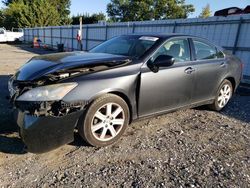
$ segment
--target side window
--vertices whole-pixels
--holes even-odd
[[[154,55],[152,59],[154,61],[158,56],[163,55],[169,55],[174,57],[176,62],[180,62],[189,61],[191,60],[190,55],[189,43],[187,39],[175,39],[170,41],[169,41],[164,44],[164,45],[160,47]]]
[[[210,45],[200,41],[194,40],[193,41],[195,49],[195,53],[197,61],[198,60],[215,59],[217,58],[217,49],[214,47]]]
[[[0,29],[0,34],[4,34],[4,30]]]

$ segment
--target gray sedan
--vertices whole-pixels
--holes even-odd
[[[17,71],[15,75],[9,80],[9,88],[11,99],[17,111],[17,122],[20,128],[20,134],[29,151],[36,153],[46,152],[73,141],[75,128],[85,141],[92,146],[105,146],[113,143],[119,139],[129,124],[134,120],[170,112],[179,109],[207,105],[213,110],[220,111],[226,106],[240,82],[242,73],[242,64],[240,60],[219,47],[204,39],[192,36],[173,34],[136,34],[116,37],[99,45],[88,52],[76,52],[47,55],[34,57]]]

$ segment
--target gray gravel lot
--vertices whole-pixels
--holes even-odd
[[[49,153],[38,155],[24,152],[22,143],[16,131],[16,126],[11,115],[12,110],[8,108],[7,93],[7,82],[9,78],[9,74],[13,74],[17,68],[23,64],[34,55],[48,52],[40,50],[34,50],[26,46],[16,46],[4,44],[0,44],[0,168],[0,187],[52,187],[56,186],[75,187],[250,187],[250,90],[246,88],[240,88],[227,108],[220,113],[210,111],[203,107],[179,111],[165,115],[135,122],[128,129],[122,139],[112,146],[101,148],[87,147],[76,132],[74,142]]]

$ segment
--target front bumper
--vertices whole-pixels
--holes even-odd
[[[80,117],[84,112],[81,110],[61,117],[57,117],[47,116],[38,117],[26,114],[18,110],[17,117],[17,122],[20,128],[20,134],[24,143],[27,147],[28,151],[32,153],[42,153],[50,151],[59,147],[65,144],[72,142],[74,139],[74,130],[77,125],[78,121]]]

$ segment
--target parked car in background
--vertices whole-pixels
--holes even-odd
[[[4,28],[0,28],[0,42],[6,42],[23,41],[23,38],[24,34],[22,29],[18,29],[17,31],[14,31],[14,29],[11,31],[9,31]]]
[[[81,52],[61,53],[34,57],[17,71],[9,82],[10,97],[18,112],[17,122],[20,128],[20,134],[29,151],[36,153],[46,152],[64,144],[71,142],[74,138],[74,130],[78,129],[79,133],[86,142],[93,146],[106,146],[115,142],[120,138],[129,124],[137,119],[158,115],[179,109],[207,105],[212,109],[218,111],[222,110],[228,103],[241,80],[242,64],[240,60],[234,56],[227,53],[221,48],[204,39],[192,36],[177,34],[135,34],[116,37],[99,45],[88,52]]]

